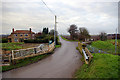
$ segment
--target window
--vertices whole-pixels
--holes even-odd
[[[28,34],[25,34],[25,36],[28,36]]]
[[[17,34],[14,34],[14,36],[17,36]]]
[[[20,34],[20,36],[23,36],[23,34]]]
[[[18,42],[18,39],[16,38],[13,39],[15,40],[13,41]]]

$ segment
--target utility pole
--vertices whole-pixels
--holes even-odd
[[[116,27],[116,31],[115,40],[115,54],[118,54],[116,53],[117,51],[117,29]]]
[[[56,27],[57,21],[56,23],[57,19],[56,14],[55,16],[55,21],[54,32],[54,45],[56,45]]]

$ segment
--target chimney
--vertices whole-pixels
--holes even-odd
[[[31,33],[31,28],[29,29],[30,31]]]
[[[31,29],[32,28],[29,29],[31,36],[30,38],[32,39],[32,35],[31,31],[32,33]]]
[[[12,32],[14,32],[14,28],[13,27]]]

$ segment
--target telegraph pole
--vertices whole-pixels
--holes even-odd
[[[41,0],[43,3],[48,9],[55,17],[55,21],[54,30],[54,45],[56,45],[56,24],[57,24],[56,20],[57,18],[53,11],[51,10],[43,0]]]
[[[115,54],[118,54],[116,53],[117,51],[117,29],[116,27],[116,31],[115,40]]]
[[[57,19],[56,14],[55,16],[55,21],[54,32],[54,43],[56,46],[56,27],[57,21],[56,23]]]

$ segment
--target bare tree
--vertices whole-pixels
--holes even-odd
[[[77,30],[78,32],[77,27],[75,24],[73,24],[69,26],[71,27],[68,29],[68,31],[70,34],[70,38],[74,40],[76,37],[77,39]]]
[[[84,41],[89,38],[90,38],[90,36],[88,30],[84,27],[80,28],[79,27],[79,32],[80,30],[79,35],[79,40],[83,40]]]
[[[101,32],[99,36],[100,36],[101,41],[103,41],[107,40],[107,33],[103,32]]]

